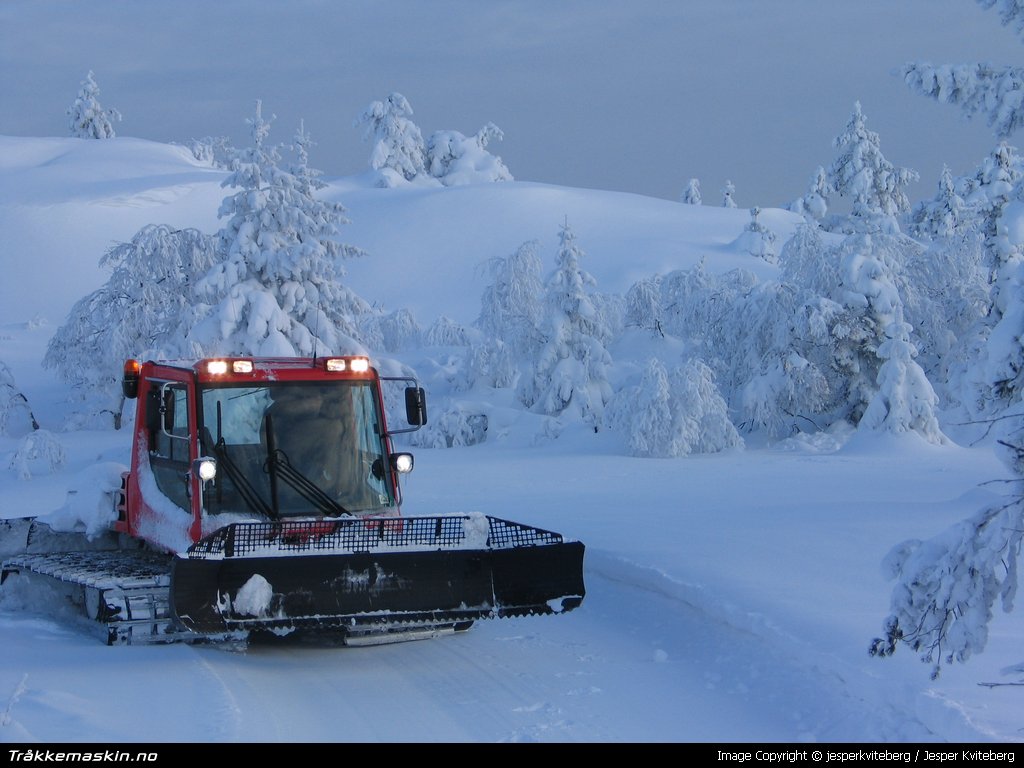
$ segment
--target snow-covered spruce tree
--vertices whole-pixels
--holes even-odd
[[[864,228],[869,221],[871,229],[879,229],[878,218],[889,219],[882,228],[889,231],[898,230],[896,217],[909,210],[910,204],[904,188],[919,177],[914,170],[894,167],[881,153],[879,134],[866,128],[866,120],[858,100],[847,126],[832,142],[838,153],[828,171],[828,186],[838,195],[852,200],[851,220],[855,229]]]
[[[987,293],[984,315],[979,323],[977,335],[980,349],[979,360],[966,369],[964,396],[975,418],[987,418],[1000,415],[1015,402],[1014,393],[1016,385],[1006,387],[1006,382],[1015,380],[1016,375],[1009,376],[1021,363],[1013,360],[1016,351],[1001,340],[1007,326],[998,334],[995,345],[987,341],[1002,323],[1004,311],[1015,313],[1014,303],[1021,300],[1019,286],[1019,252],[1021,247],[1018,222],[1024,197],[1024,169],[1021,158],[1013,147],[1002,143],[987,157],[973,175],[956,180],[975,217],[970,224],[976,226],[981,250],[980,269],[985,276]],[[1013,338],[1016,332],[1010,329],[1008,338]]]
[[[18,389],[13,375],[6,364],[0,361],[0,435],[12,437],[20,437],[39,429],[39,425],[32,412],[27,397]]]
[[[826,246],[815,224],[802,225],[784,248],[780,283],[761,283],[735,308],[735,328],[743,328],[742,346],[729,355],[731,381],[741,389],[745,423],[775,436],[793,429],[820,428],[842,419],[866,429],[888,429],[896,432],[915,431],[933,443],[943,441],[935,413],[937,396],[917,360],[899,289],[907,252],[916,253],[909,238],[892,235],[851,234],[837,249]]]
[[[939,179],[937,192],[932,199],[919,202],[912,209],[909,215],[909,231],[916,237],[929,240],[953,236],[965,226],[969,218],[967,205],[957,192],[950,167],[944,165]]]
[[[992,272],[992,281],[996,281],[997,274],[1009,251],[999,226],[1006,206],[1011,200],[1020,198],[1018,187],[1024,178],[1024,160],[1015,147],[1001,141],[998,146],[986,157],[973,175],[962,181],[967,201],[981,221],[981,229],[987,264]]]
[[[736,208],[737,206],[734,199],[735,191],[735,186],[731,180],[726,180],[723,190],[722,206],[728,208]]]
[[[1024,125],[1024,100],[1020,97],[1024,87],[1024,68],[1009,66],[999,66],[988,63],[975,63],[934,65],[928,62],[909,62],[902,67],[903,80],[911,90],[939,102],[959,106],[966,119],[981,115],[998,137],[1007,137]],[[998,5],[1000,13],[1000,22],[1005,26],[1013,26],[1019,34],[1024,28],[1024,10],[1019,0],[976,0],[986,10]]]
[[[803,293],[801,304],[816,324],[825,323],[826,335],[813,334],[819,341],[828,340],[824,347],[802,346],[804,356],[817,363],[820,371],[826,374],[832,395],[832,417],[858,424],[865,408],[876,394],[879,369],[882,363],[878,348],[886,341],[886,330],[897,311],[908,321],[902,296],[908,289],[906,265],[921,256],[922,246],[899,232],[855,232],[846,236],[838,246],[827,246],[815,224],[801,226],[783,248],[780,279]]]
[[[873,640],[868,648],[871,656],[890,657],[900,644],[906,644],[931,666],[933,679],[938,677],[943,666],[965,662],[985,649],[994,607],[998,601],[1005,613],[1013,610],[1018,584],[1018,572],[1024,523],[1024,446],[1018,418],[1013,435],[1002,441],[1006,460],[1015,477],[1006,500],[983,510],[926,541],[908,540],[893,548],[882,563],[886,573],[895,584],[892,592],[890,613],[883,623],[884,636]]]
[[[403,94],[392,92],[385,101],[375,101],[368,105],[356,120],[356,126],[364,126],[364,138],[372,140],[370,167],[381,172],[381,185],[394,186],[405,181],[409,181],[426,172],[426,149],[420,128],[409,119],[414,112]]]
[[[99,88],[94,78],[94,73],[90,70],[82,83],[74,103],[65,111],[69,118],[70,135],[75,138],[94,139],[107,139],[116,137],[112,122],[121,120],[121,114],[115,109],[103,109],[98,100]]]
[[[985,509],[927,541],[910,540],[894,548],[883,564],[896,584],[891,596],[891,612],[884,624],[884,637],[874,639],[869,648],[871,655],[888,656],[902,643],[909,645],[931,668],[934,679],[944,665],[965,661],[984,650],[997,600],[1008,613],[1016,596],[1024,519],[1024,422],[1021,418],[1023,352],[1019,331],[1024,320],[1024,277],[1019,230],[1020,208],[1008,200],[1024,201],[1020,181],[1010,182],[1009,174],[1018,163],[1009,162],[1004,146],[986,175],[992,182],[983,193],[980,185],[971,184],[961,196],[982,210],[982,235],[990,273],[993,277],[992,306],[986,325],[992,329],[984,341],[982,359],[974,366],[981,374],[978,388],[982,411],[986,412],[1014,478],[1006,501]],[[903,70],[908,84],[920,93],[960,106],[968,117],[982,112],[1002,137],[1019,127],[1024,111],[1021,94],[1022,70],[996,69],[984,64],[934,68],[916,63]],[[1020,32],[1024,9],[1017,0],[1000,1],[1003,24],[1014,24]],[[992,8],[997,0],[978,0],[983,7]]]
[[[750,208],[751,220],[736,242],[737,247],[755,257],[763,260],[771,264],[775,264],[777,260],[777,254],[775,245],[776,234],[758,220],[761,211],[759,207]]]
[[[218,234],[218,260],[199,282],[198,291],[204,305],[202,318],[190,328],[189,341],[204,354],[253,354],[275,356],[352,353],[366,351],[358,339],[358,317],[372,311],[368,304],[344,285],[344,259],[360,255],[360,250],[339,242],[339,227],[347,222],[344,206],[319,199],[314,193],[323,184],[306,164],[307,138],[297,142],[299,161],[289,172],[280,167],[280,149],[267,143],[270,123],[262,117],[262,104],[257,101],[255,117],[249,120],[253,145],[239,152],[232,162],[232,171],[221,186],[239,190],[225,197],[218,215],[228,220]]]
[[[597,283],[593,277],[581,268],[580,259],[584,254],[577,244],[572,230],[567,223],[561,227],[557,266],[546,285],[545,314],[541,324],[543,342],[535,354],[531,371],[520,378],[516,394],[525,406],[541,413],[578,419],[598,431],[602,423],[604,408],[612,395],[607,375],[611,360],[605,345],[610,338],[610,333],[588,289]]]
[[[924,372],[914,359],[918,352],[910,340],[911,326],[903,321],[902,304],[896,304],[892,310],[892,316],[885,328],[886,340],[879,345],[877,353],[882,362],[877,379],[877,391],[867,407],[858,425],[862,429],[899,433],[916,432],[932,443],[939,444],[946,442],[939,425],[936,413],[938,398]]]
[[[992,401],[989,413],[1000,413],[1018,409],[1024,399],[1024,344],[1021,331],[1024,324],[1024,248],[1018,246],[1001,267],[995,299],[996,321],[987,339],[979,366],[984,382],[989,388],[988,398]]]
[[[110,275],[103,286],[76,302],[63,325],[51,336],[42,363],[71,385],[78,404],[75,420],[80,427],[98,424],[119,428],[123,401],[120,382],[124,360],[135,357],[174,357],[192,353],[184,338],[196,300],[196,280],[215,263],[215,239],[195,229],[179,230],[166,225],[147,225],[137,232],[129,242],[115,245],[99,261],[101,267],[110,269]]]
[[[452,130],[438,131],[432,134],[426,145],[425,162],[429,174],[446,186],[454,186],[480,182],[512,181],[513,176],[500,158],[487,151],[488,144],[493,140],[503,140],[504,134],[494,123],[488,123],[472,137],[467,137],[457,131]]]
[[[883,360],[880,350],[887,339],[887,329],[894,323],[902,323],[904,310],[899,285],[902,281],[902,268],[908,258],[907,249],[920,248],[910,239],[900,235],[858,233],[848,236],[838,249],[842,273],[841,282],[833,295],[848,311],[852,322],[849,334],[842,337],[840,328],[833,328],[833,336],[837,339],[836,360],[850,379],[850,422],[859,424],[864,410],[877,394],[880,368]],[[915,370],[913,376],[924,376],[924,372]],[[910,359],[911,366],[919,370],[917,363]],[[902,338],[902,331],[895,335]]]
[[[699,179],[695,178],[690,178],[681,196],[681,202],[692,205],[702,205],[702,200]]]
[[[788,208],[794,212],[799,213],[809,220],[821,222],[828,213],[828,200],[831,193],[826,172],[823,166],[818,166],[803,197],[796,200]]]

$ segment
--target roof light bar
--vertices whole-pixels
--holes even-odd
[[[236,374],[252,373],[254,369],[254,365],[252,360],[231,360],[229,366],[229,361],[225,360],[211,360],[206,363],[206,370],[209,375],[223,375],[228,373],[229,371]]]
[[[369,359],[365,357],[349,357],[345,358],[327,358],[325,361],[325,370],[329,372],[339,372],[350,371],[354,373],[363,373],[369,370]]]

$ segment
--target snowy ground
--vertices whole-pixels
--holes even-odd
[[[988,448],[846,434],[747,446],[739,452],[665,460],[630,458],[614,434],[566,431],[557,440],[537,441],[537,420],[498,409],[500,429],[483,446],[417,452],[417,467],[405,484],[406,515],[477,511],[562,532],[585,543],[587,595],[581,608],[563,616],[483,622],[459,636],[368,649],[282,643],[236,650],[198,646],[106,647],[82,629],[9,603],[0,612],[0,742],[632,742],[1024,742],[1021,672],[1024,621],[1018,612],[996,616],[986,652],[929,680],[929,668],[904,647],[884,661],[866,654],[890,607],[880,562],[892,546],[908,538],[928,538],[992,501],[1006,472]],[[68,490],[84,486],[97,462],[128,462],[126,435],[114,432],[64,432],[64,385],[40,364],[46,343],[74,300],[104,281],[96,263],[105,248],[154,220],[214,228],[219,175],[192,165],[177,149],[130,140],[78,147],[60,140],[0,140],[0,228],[7,242],[0,258],[0,352],[43,427],[57,434],[68,455],[64,467],[23,479],[7,465],[19,441],[0,435],[0,515],[46,514],[64,505]],[[372,255],[350,271],[355,290],[392,308],[412,305],[425,323],[442,313],[471,322],[485,278],[473,269],[491,255],[508,255],[524,240],[539,238],[551,260],[558,226],[568,215],[602,289],[624,291],[635,276],[708,258],[726,269],[744,257],[728,247],[749,219],[746,211],[699,210],[666,201],[517,183],[474,189],[397,193],[334,185],[353,221],[345,235]],[[784,233],[790,215],[774,210],[765,214]],[[104,162],[107,180],[96,184],[95,162]],[[83,152],[114,152],[100,159]]]

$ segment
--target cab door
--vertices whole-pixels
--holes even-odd
[[[199,506],[198,479],[191,470],[198,453],[196,433],[195,385],[191,371],[155,366],[148,377],[144,375],[139,391],[139,406],[135,428],[135,444],[128,490],[129,500],[126,533],[151,543],[161,549],[176,552],[185,550],[201,536],[201,518]]]

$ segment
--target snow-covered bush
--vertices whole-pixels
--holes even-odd
[[[489,420],[486,413],[454,402],[448,402],[439,411],[435,409],[426,425],[410,435],[409,440],[415,446],[430,448],[446,448],[476,445],[486,440]]]
[[[741,405],[747,427],[750,431],[761,430],[771,437],[786,436],[796,430],[806,431],[809,426],[813,432],[821,427],[815,420],[826,410],[831,392],[827,377],[820,368],[793,349],[787,354],[782,354],[747,382],[741,393]]]
[[[692,454],[713,453],[742,447],[744,442],[729,418],[727,405],[716,386],[712,370],[701,359],[691,358],[670,377],[670,386],[676,398],[676,443],[681,454]]]
[[[503,140],[503,133],[495,124],[489,123],[469,138],[455,130],[438,131],[432,134],[427,144],[426,153],[427,170],[431,176],[438,179],[446,186],[454,186],[480,182],[512,181],[513,177],[501,159],[485,150],[491,140]]]
[[[481,297],[481,309],[475,325],[485,336],[499,340],[509,347],[516,354],[522,354],[535,348],[538,342],[538,331],[543,309],[543,285],[541,277],[541,263],[537,253],[540,244],[535,240],[522,243],[511,255],[491,259],[487,265],[491,278]]]
[[[470,345],[470,335],[468,330],[458,322],[445,315],[440,315],[423,334],[423,342],[428,346],[456,346],[463,347]]]
[[[692,359],[669,375],[663,363],[655,357],[647,362],[639,385],[619,389],[608,406],[608,421],[613,428],[623,433],[632,456],[651,458],[668,458],[700,453],[711,453],[743,446],[743,440],[729,419],[726,403],[715,386],[712,370],[699,359]]]
[[[207,163],[216,168],[230,169],[231,159],[237,151],[231,144],[227,137],[204,137],[200,139],[193,139],[187,142],[185,146],[191,151],[196,160]]]
[[[39,428],[26,397],[18,388],[12,373],[6,364],[0,361],[0,435],[15,437],[21,437]]]
[[[72,386],[74,399],[79,403],[75,421],[80,426],[101,425],[119,427],[123,400],[120,383],[123,364],[127,358],[188,356],[192,351],[186,342],[185,332],[199,297],[195,294],[197,279],[215,263],[215,239],[195,229],[180,230],[164,225],[147,225],[137,232],[129,242],[115,245],[100,259],[100,266],[111,270],[105,285],[74,303],[65,322],[50,339],[43,361],[44,367],[55,370],[59,377]]]
[[[661,279],[658,275],[635,282],[628,290],[625,299],[625,311],[624,322],[626,327],[635,327],[651,331],[655,336],[664,336],[661,299]]]
[[[66,451],[63,445],[56,436],[47,430],[37,429],[24,436],[21,440],[10,461],[9,466],[21,480],[30,480],[34,475],[49,474],[63,467],[66,461]]]
[[[422,330],[412,314],[408,309],[401,309],[379,318],[379,329],[381,336],[384,350],[390,352],[398,352],[416,347],[420,344],[423,334]]]

